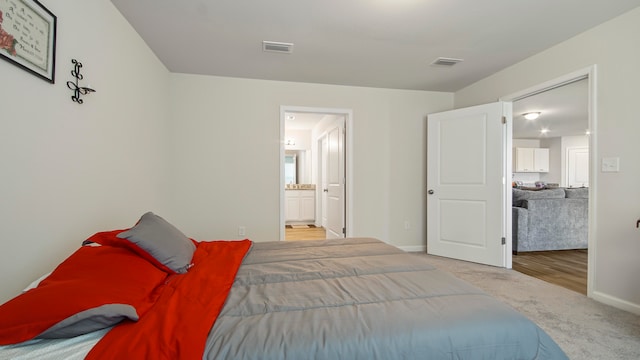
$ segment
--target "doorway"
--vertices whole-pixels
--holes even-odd
[[[316,108],[281,106],[281,154],[280,225],[281,233],[280,240],[309,240],[344,237],[351,233],[351,188],[350,184],[352,169],[350,140],[352,123],[352,111],[347,109]]]
[[[588,193],[585,206],[587,213],[584,217],[586,222],[586,245],[575,249],[519,252],[513,255],[513,269],[524,273],[591,296],[594,276],[595,239],[592,235],[595,212],[594,200],[596,189],[596,169],[597,163],[594,146],[596,142],[595,95],[595,74],[596,70],[595,65],[502,98],[501,100],[513,102],[513,123],[511,136],[513,147],[526,146],[549,149],[549,170],[539,173],[517,173],[514,166],[513,180],[518,186],[544,188],[559,188],[564,189],[587,188]],[[524,120],[523,114],[531,112],[539,112],[539,121]],[[514,226],[514,238],[517,230]]]
[[[594,229],[595,209],[594,202],[597,185],[595,149],[596,140],[595,97],[595,65],[502,98],[498,103],[478,105],[429,115],[428,119],[427,184],[428,189],[427,212],[427,252],[442,256],[488,264],[492,263],[483,260],[483,255],[497,259],[504,255],[502,263],[495,266],[512,267],[512,249],[513,239],[511,182],[509,178],[512,173],[512,106],[513,102],[583,79],[588,79],[588,114],[590,134],[589,139],[589,160],[588,223],[582,229],[587,228],[587,242],[590,249],[588,256],[587,295],[592,296],[595,249]],[[482,184],[489,183],[484,176],[490,172],[492,178],[497,175],[503,176],[497,181],[491,180],[490,184],[501,184],[502,192],[495,191],[494,199],[502,199],[501,209],[491,210],[492,215],[502,213],[502,221],[483,221],[489,211],[484,211],[487,197],[472,198],[476,193],[462,191],[463,198],[458,198],[454,190],[462,189],[457,184],[477,183]],[[491,155],[492,162],[502,158],[502,168],[486,171],[477,168],[484,165],[483,158],[472,162],[473,157],[487,153],[486,147],[501,146],[500,155]],[[483,238],[469,232],[457,222],[456,218],[464,218],[467,223],[472,216]],[[476,175],[473,179],[466,175],[467,168],[477,169]],[[448,169],[442,172],[439,165],[445,157]],[[490,110],[493,104],[504,107],[501,112]],[[504,126],[504,131],[493,126],[501,122]],[[492,245],[501,239],[502,247]],[[444,189],[439,185],[444,183],[450,187]],[[502,230],[503,237],[494,236]],[[447,181],[442,182],[441,176],[446,176]],[[478,128],[474,131],[467,131],[474,126]],[[459,139],[465,139],[465,143],[460,144]],[[469,134],[477,133],[477,139]],[[444,136],[446,141],[438,141]],[[471,150],[469,144],[475,145]]]

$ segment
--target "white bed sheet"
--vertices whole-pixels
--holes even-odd
[[[91,349],[111,328],[107,328],[72,338],[64,339],[42,339],[30,340],[22,343],[3,346],[0,346],[0,360],[29,360],[33,359],[46,360],[57,360],[61,359],[72,360],[80,360],[84,359]]]

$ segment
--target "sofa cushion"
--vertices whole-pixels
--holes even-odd
[[[557,188],[555,189],[529,190],[512,189],[512,206],[523,207],[523,202],[527,200],[538,199],[565,198],[565,189],[561,188]]]
[[[518,251],[536,251],[553,250],[580,249],[588,247],[588,199],[566,198],[562,199],[534,199],[525,201],[528,212],[528,221],[527,232],[522,241],[518,238]]]
[[[589,191],[588,193],[589,188],[585,187],[583,188],[566,188],[565,190],[566,198],[573,198],[588,199],[589,197]]]

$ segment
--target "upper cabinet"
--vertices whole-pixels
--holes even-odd
[[[514,172],[549,172],[549,148],[515,148],[514,161]]]

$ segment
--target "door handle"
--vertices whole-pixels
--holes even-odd
[[[434,190],[430,189],[429,188],[428,193],[429,195],[433,195],[434,194]]]
[[[324,191],[322,192],[328,192],[328,189],[326,188],[322,190]]]

